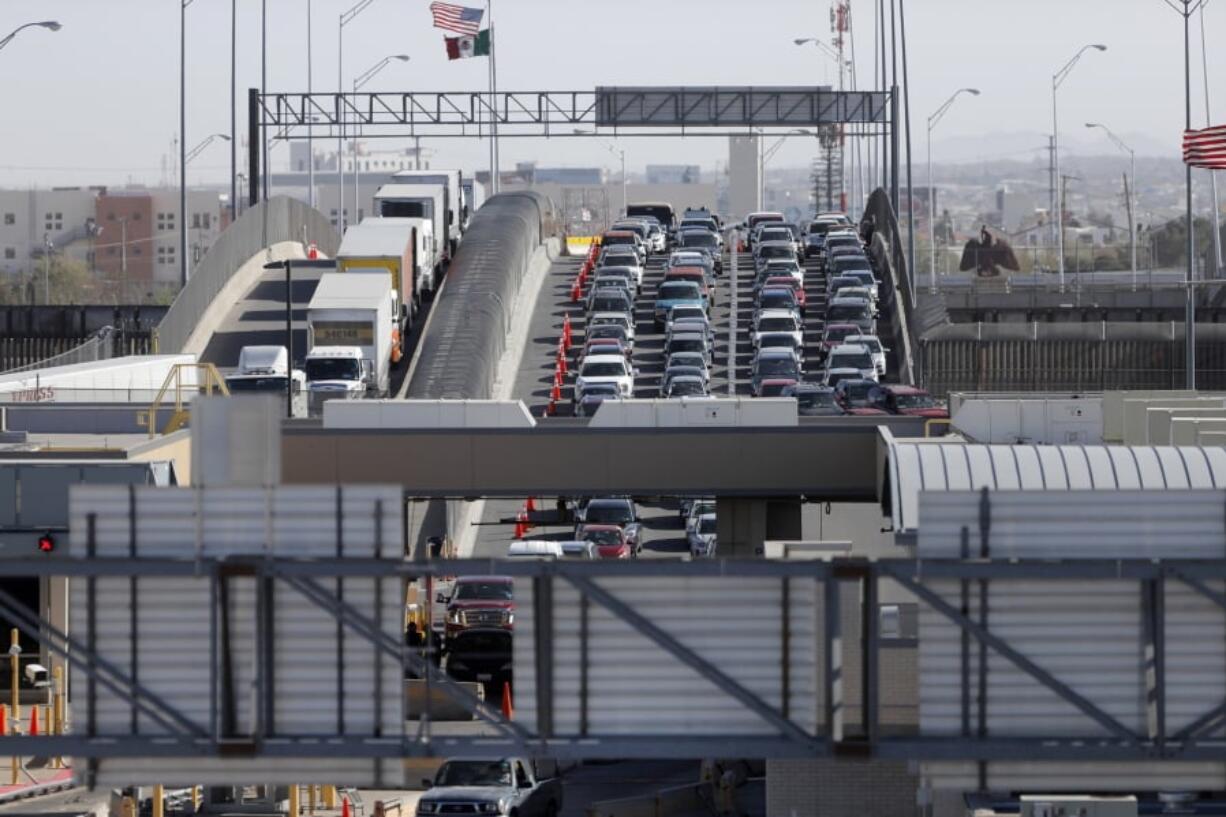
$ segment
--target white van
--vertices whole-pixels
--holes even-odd
[[[508,550],[507,557],[513,559],[559,559],[563,557],[563,551],[560,543],[556,541],[544,540],[518,540],[511,543]]]

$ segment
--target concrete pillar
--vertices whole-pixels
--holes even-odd
[[[801,503],[798,498],[767,498],[717,497],[716,503],[718,556],[725,558],[761,558],[764,554],[764,542],[769,539],[800,539],[802,535]]]

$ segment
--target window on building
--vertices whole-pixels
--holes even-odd
[[[192,229],[201,229],[201,214],[194,212],[192,220]]]
[[[209,213],[203,213],[201,218],[203,229],[209,229],[211,220]]]
[[[112,222],[116,220],[115,212],[111,211],[113,212],[108,212],[107,217],[106,215],[107,220]]]
[[[55,212],[55,220],[60,221],[64,220],[63,219],[63,215],[61,212],[57,212],[56,214]]]
[[[131,220],[136,221],[141,220],[141,211],[134,211],[131,216]]]
[[[107,256],[114,256],[118,253],[117,248],[113,246],[109,246],[107,249]]]
[[[140,256],[142,253],[141,246],[137,245],[132,247],[131,252],[134,256]]]
[[[4,218],[4,225],[15,225],[15,213],[5,213]]]
[[[15,248],[10,247],[6,247],[4,251],[4,256],[6,260],[11,260],[16,258],[16,252]]]

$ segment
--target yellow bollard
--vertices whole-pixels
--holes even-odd
[[[335,786],[331,785],[327,785],[323,787],[323,796],[324,808],[331,810],[337,808],[337,791]]]
[[[164,817],[164,786],[161,784],[154,784],[152,794],[152,817]]]
[[[193,813],[199,813],[201,802],[201,793],[202,787],[193,785],[191,788],[191,796],[193,808]]]
[[[130,796],[124,796],[121,802],[121,813],[122,817],[137,817],[136,812],[136,808],[134,798]]]
[[[312,815],[316,812],[316,785],[312,784],[308,786],[308,813]]]
[[[289,787],[289,796],[288,809],[289,817],[298,817],[300,810],[300,793],[299,786],[295,784]]]

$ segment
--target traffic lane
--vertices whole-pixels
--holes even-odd
[[[687,536],[675,500],[637,502],[641,522],[643,548],[639,558],[679,558],[689,553]],[[524,509],[524,500],[486,500],[473,551],[473,558],[505,558],[511,544],[515,539],[515,516]],[[538,524],[522,538],[565,541],[574,539],[574,524]],[[556,498],[537,498],[537,510],[549,511],[556,507]]]
[[[735,317],[737,344],[735,371],[735,393],[742,396],[752,395],[753,328],[754,302],[753,283],[756,277],[751,256],[741,254],[737,282],[738,297]],[[817,268],[816,262],[810,259],[803,264],[806,308],[802,317],[804,350],[803,379],[811,381],[819,379],[821,371],[820,351],[825,312],[825,277]]]
[[[285,301],[286,297],[285,274],[283,269],[263,270],[261,275],[226,314],[209,340],[201,356],[201,360],[212,363],[220,368],[231,368],[237,365],[239,353],[244,345],[286,345]],[[306,308],[318,284],[323,271],[317,268],[293,269],[290,290],[294,359],[301,359],[306,354]]]
[[[538,298],[529,323],[528,342],[512,388],[512,398],[524,401],[536,418],[544,416],[554,381],[558,344],[561,337],[564,321],[569,315],[573,333],[580,328],[577,324],[582,319],[582,304],[571,304],[571,289],[584,258],[580,257],[561,257],[553,263],[543,284],[544,289]],[[569,400],[569,395],[563,395],[564,401]]]

